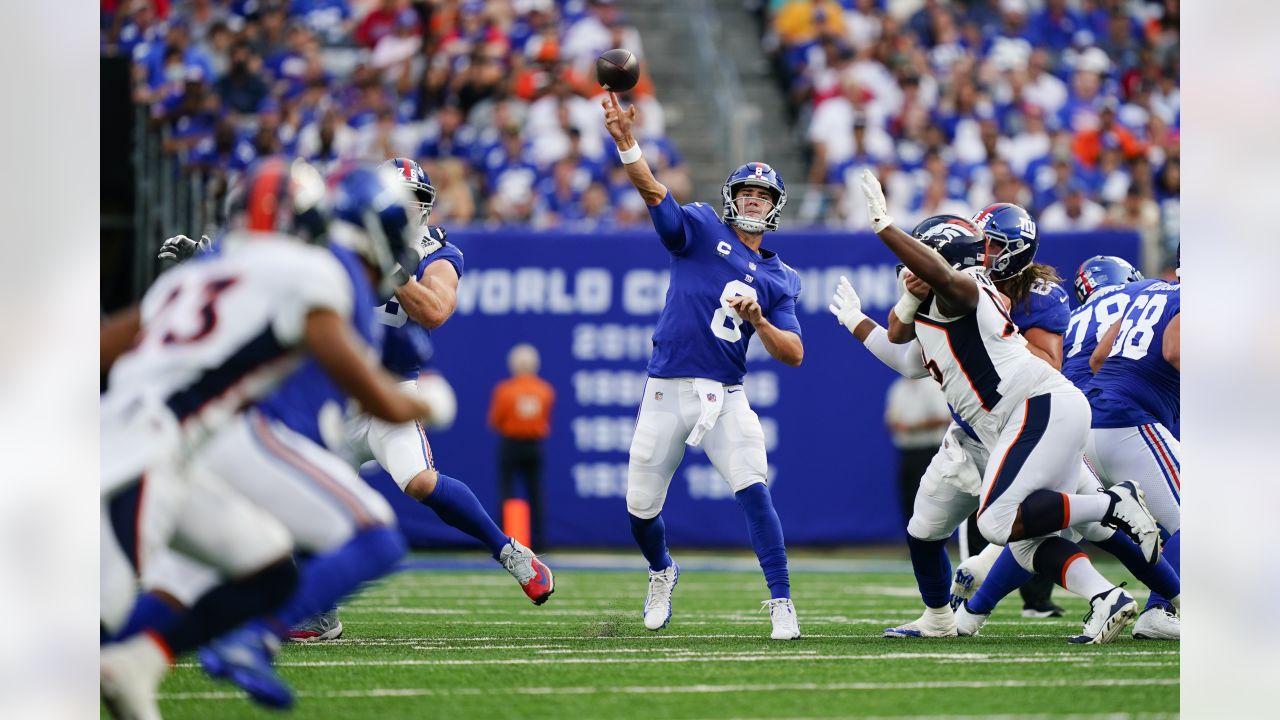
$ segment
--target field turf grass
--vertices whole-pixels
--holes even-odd
[[[276,662],[299,696],[288,715],[256,709],[232,686],[207,680],[190,657],[183,660],[161,688],[161,708],[166,718],[401,718],[455,720],[463,718],[643,718],[647,720],[706,718],[805,718],[986,716],[1171,717],[1178,713],[1179,644],[1133,640],[1127,631],[1115,645],[1072,647],[1064,638],[1079,631],[1086,603],[1058,589],[1054,597],[1069,613],[1062,619],[1023,620],[1017,595],[1003,602],[978,639],[896,640],[881,638],[883,628],[916,618],[921,607],[904,551],[888,550],[794,556],[791,582],[804,638],[790,642],[771,642],[762,576],[749,553],[675,553],[682,566],[670,627],[655,633],[643,629],[640,611],[647,584],[643,565],[634,554],[547,554],[546,559],[556,571],[556,592],[544,607],[531,606],[506,572],[477,554],[416,555],[397,573],[342,606],[345,636],[335,643],[287,646]],[[1099,565],[1112,581],[1126,580],[1141,604],[1146,593],[1116,564]]]

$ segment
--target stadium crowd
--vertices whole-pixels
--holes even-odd
[[[598,105],[589,98],[603,93],[594,80],[594,58],[610,47],[627,47],[643,58],[642,42],[612,0],[187,0],[102,0],[102,53],[132,58],[134,103],[150,108],[150,123],[164,134],[164,150],[177,156],[186,170],[201,172],[217,196],[256,158],[282,152],[307,159],[324,171],[347,159],[380,160],[399,155],[419,159],[440,191],[432,219],[442,223],[493,222],[594,229],[649,221],[642,203],[623,173],[616,152],[608,151]],[[639,106],[645,155],[678,197],[687,198],[689,180],[678,151],[665,136],[663,114],[647,72],[624,99]]]
[[[914,5],[914,12],[887,12],[885,0],[771,0],[760,7],[766,18],[765,47],[775,59],[797,122],[806,130],[810,186],[826,186],[826,199],[815,192],[801,215],[853,227],[866,227],[862,200],[853,183],[864,167],[872,167],[882,178],[896,217],[906,224],[941,211],[963,214],[996,201],[1014,202],[1032,210],[1045,230],[1086,230],[1104,226],[1134,227],[1163,245],[1170,258],[1178,242],[1179,164],[1179,16],[1177,0],[996,0],[889,2],[892,10]]]

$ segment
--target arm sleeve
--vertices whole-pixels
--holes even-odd
[[[877,326],[864,341],[865,347],[883,363],[903,376],[910,378],[921,378],[930,376],[925,368],[918,340],[903,344],[893,344],[888,339],[886,329]]]
[[[779,329],[793,332],[802,337],[801,328],[796,313],[796,304],[801,290],[799,276],[793,273],[793,282],[790,293],[779,302],[767,316],[768,321]]]
[[[654,226],[664,246],[675,255],[684,251],[688,245],[688,221],[683,210],[669,191],[657,206],[647,206]]]

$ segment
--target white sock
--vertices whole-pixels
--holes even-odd
[[[1083,495],[1065,495],[1069,513],[1065,523],[1070,526],[1099,522],[1104,519],[1110,507],[1111,497],[1103,493]]]
[[[1115,586],[1105,579],[1094,567],[1086,555],[1081,553],[1074,556],[1068,561],[1063,573],[1064,586],[1069,591],[1087,600],[1091,599],[1097,595],[1108,591]]]

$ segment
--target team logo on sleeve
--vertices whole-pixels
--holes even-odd
[[[725,241],[720,241],[716,248],[717,253],[722,256],[726,257],[730,255],[732,249],[730,245]]]

